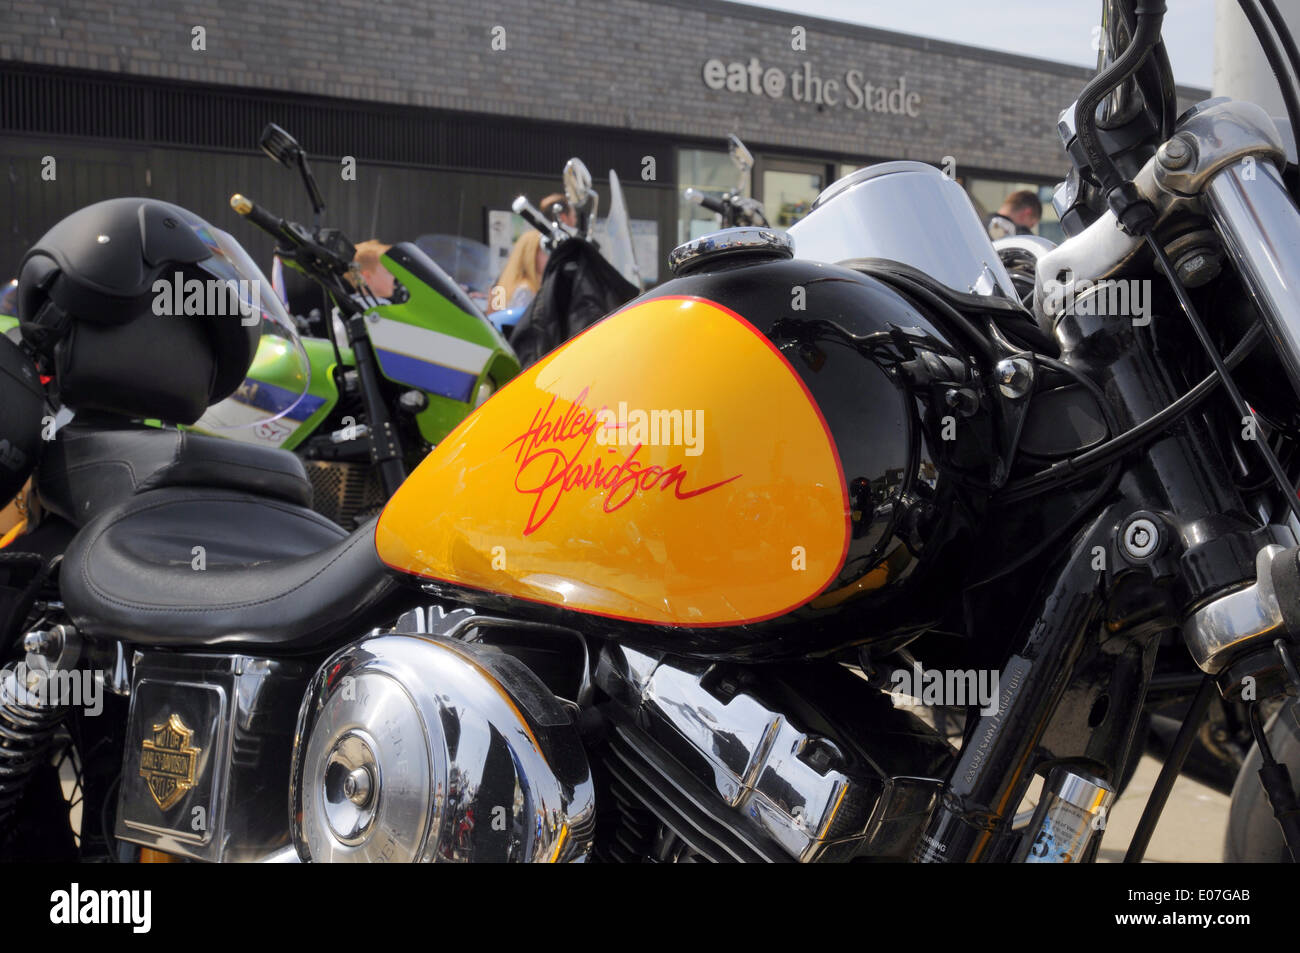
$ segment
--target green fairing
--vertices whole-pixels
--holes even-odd
[[[383,264],[408,290],[410,298],[402,304],[381,305],[371,310],[382,317],[453,336],[490,349],[494,352],[475,384],[474,394],[489,376],[498,388],[518,374],[521,368],[505,340],[491,323],[476,315],[468,314],[385,254],[380,258]],[[415,417],[421,436],[432,445],[436,445],[469,414],[474,405],[435,394],[427,394],[428,406]]]
[[[475,385],[475,393],[488,377],[499,388],[520,372],[520,365],[505,340],[490,322],[464,311],[385,255],[381,261],[409,291],[410,297],[405,303],[381,305],[372,310],[385,318],[452,335],[494,351]],[[292,451],[326,420],[338,401],[338,390],[334,380],[335,352],[330,340],[303,336],[302,343],[312,369],[307,394],[322,398],[325,402],[286,439],[281,447]],[[297,361],[285,339],[267,334],[262,339],[246,378],[301,393],[302,383]],[[432,445],[437,444],[471,412],[472,404],[428,393],[428,406],[415,417],[420,433]],[[0,315],[0,334],[18,326],[17,318]],[[339,348],[345,366],[354,366],[350,347]]]

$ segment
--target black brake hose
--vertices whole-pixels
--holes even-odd
[[[1145,99],[1147,92],[1159,90],[1160,124],[1160,142],[1173,136],[1178,115],[1176,89],[1165,45],[1162,38],[1153,48],[1136,75],[1137,85]],[[1129,16],[1129,8],[1124,8],[1120,11],[1125,17],[1125,24],[1131,35],[1134,27],[1133,16]]]
[[[968,318],[930,289],[906,276],[899,274],[864,270],[865,274],[923,301],[941,314],[948,324],[961,333],[971,347],[985,363],[984,372],[991,372],[997,363],[998,358],[986,335]]]
[[[1125,180],[1101,145],[1096,128],[1096,111],[1104,97],[1132,76],[1141,66],[1152,49],[1160,42],[1162,21],[1166,10],[1165,0],[1138,0],[1136,7],[1137,26],[1125,51],[1087,84],[1077,100],[1075,108],[1076,133],[1094,174],[1107,195]]]
[[[1292,131],[1293,139],[1300,135],[1300,98],[1297,94],[1297,82],[1300,78],[1300,52],[1277,7],[1273,0],[1259,0],[1277,34],[1276,41],[1260,12],[1260,7],[1248,0],[1238,0],[1239,6],[1254,31],[1279,87]],[[1286,52],[1285,62],[1277,41],[1280,41]],[[1283,169],[1290,158],[1284,157]]]
[[[1261,766],[1257,772],[1269,805],[1273,810],[1275,819],[1282,829],[1284,842],[1294,861],[1300,861],[1300,808],[1286,764],[1278,762],[1272,752],[1262,720],[1259,701],[1250,703],[1248,714],[1252,734],[1261,756]]]
[[[1205,400],[1222,382],[1217,372],[1209,375],[1181,397],[1143,422],[1091,450],[1053,465],[1042,471],[1009,484],[994,498],[997,503],[1007,503],[1030,497],[1047,488],[1076,480],[1108,465],[1175,423]],[[1254,324],[1224,360],[1226,368],[1235,368],[1264,336],[1263,325]]]
[[[1034,361],[1050,369],[1069,377],[1092,395],[1105,419],[1109,436],[1119,436],[1118,421],[1101,387],[1084,373],[1066,363],[1042,354],[1034,354]]]
[[[1284,50],[1289,65],[1294,78],[1300,79],[1300,51],[1291,33],[1274,0],[1259,0]],[[1288,115],[1288,119],[1294,122],[1296,118]]]
[[[1003,578],[1039,557],[1067,533],[1072,531],[1081,520],[1092,515],[1096,507],[1118,485],[1121,469],[1117,463],[1112,463],[1110,471],[1096,488],[1083,500],[1073,508],[1073,513],[1064,520],[1059,527],[1009,563],[965,587],[966,593]],[[994,502],[1004,502],[999,496]]]

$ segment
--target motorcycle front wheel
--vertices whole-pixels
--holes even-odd
[[[1258,746],[1253,744],[1233,785],[1223,858],[1228,863],[1291,863],[1292,859],[1285,845],[1280,827],[1274,817],[1258,775],[1262,760]],[[1274,758],[1291,769],[1293,787],[1300,771],[1300,733],[1294,720],[1284,706],[1267,724],[1265,730]]]

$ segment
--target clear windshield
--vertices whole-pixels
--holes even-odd
[[[193,428],[234,440],[280,447],[323,403],[323,399],[310,395],[312,372],[308,351],[277,291],[242,247],[228,233],[205,225],[194,228],[214,254],[198,266],[223,283],[237,299],[242,323],[260,323],[261,337],[256,355],[243,383],[231,396],[209,407]]]
[[[481,242],[459,236],[443,234],[427,234],[416,238],[415,244],[447,273],[485,312],[488,293],[496,277],[492,264],[491,248]]]

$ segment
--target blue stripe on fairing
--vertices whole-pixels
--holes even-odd
[[[424,361],[392,351],[376,348],[376,353],[385,375],[396,381],[416,387],[427,392],[469,403],[477,379],[477,375]]]
[[[237,402],[263,410],[272,415],[280,414],[291,407],[283,416],[288,419],[301,422],[307,419],[325,404],[324,398],[308,394],[304,394],[251,378],[247,378],[231,397]]]

